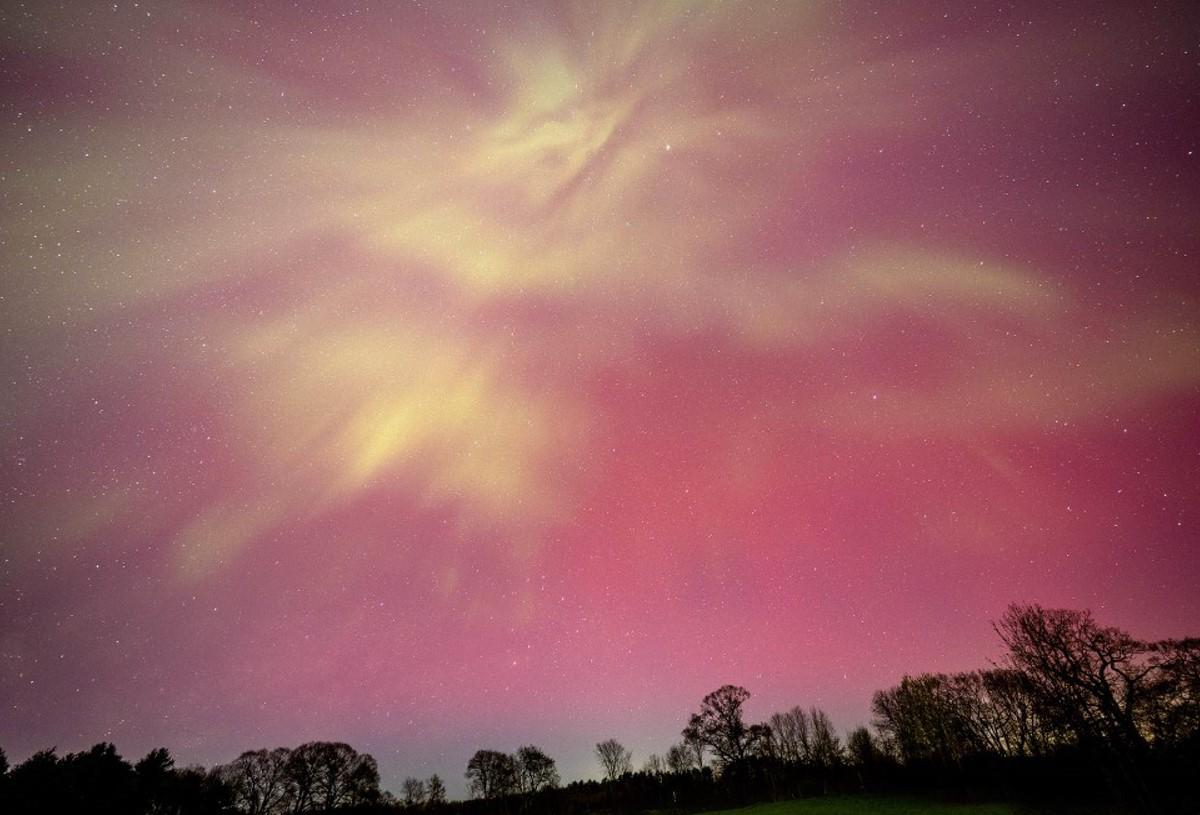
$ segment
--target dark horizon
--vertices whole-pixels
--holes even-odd
[[[992,628],[1006,650],[1003,658],[964,672],[907,674],[871,696],[872,723],[840,729],[819,706],[798,704],[757,721],[747,717],[751,691],[728,683],[707,694],[668,747],[642,758],[611,736],[591,746],[595,772],[583,778],[563,778],[555,758],[530,742],[508,752],[481,746],[466,763],[462,795],[448,793],[456,784],[439,773],[386,784],[375,757],[343,743],[319,739],[302,745],[249,748],[228,762],[205,766],[183,761],[162,745],[125,767],[143,793],[180,800],[163,779],[173,771],[191,780],[176,782],[193,802],[215,807],[223,788],[235,805],[243,801],[240,784],[249,783],[271,763],[295,784],[313,776],[309,765],[341,766],[348,797],[327,807],[461,804],[469,801],[498,803],[517,795],[540,811],[566,804],[574,811],[619,796],[638,809],[667,799],[636,779],[670,780],[671,801],[688,809],[839,793],[961,796],[968,800],[1016,800],[1050,812],[1061,802],[1121,804],[1114,812],[1161,812],[1185,801],[1189,766],[1200,746],[1200,637],[1145,641],[1096,619],[1089,610],[1045,609],[1037,604],[1012,604]],[[29,784],[27,768],[41,759],[56,760],[68,786],[75,761],[100,762],[77,776],[89,785],[108,774],[111,794],[123,788],[114,775],[114,745],[100,741],[88,751],[58,751],[55,745],[24,758],[7,756],[0,744],[0,804]],[[284,802],[288,793],[278,792],[281,811],[303,812]],[[1136,769],[1132,780],[1120,767],[1128,759]],[[555,804],[550,791],[565,789],[566,798]],[[600,797],[586,787],[601,783]],[[213,788],[197,795],[202,783]]]
[[[13,766],[0,749],[0,807],[18,814],[73,812],[83,808],[111,815],[228,815],[300,815],[326,813],[381,815],[421,811],[450,815],[494,813],[557,813],[688,812],[784,801],[793,813],[818,799],[821,812],[868,811],[914,801],[922,811],[941,802],[1004,806],[1003,812],[1050,813],[1084,811],[1154,815],[1190,812],[1194,802],[1194,772],[1200,752],[1200,637],[1146,642],[1119,628],[1098,623],[1089,611],[1012,604],[993,627],[1006,648],[1003,663],[967,672],[908,675],[872,696],[873,723],[840,736],[825,710],[797,705],[756,723],[745,716],[751,691],[728,683],[705,695],[671,746],[637,766],[628,747],[612,737],[595,743],[592,753],[601,771],[599,780],[563,781],[555,758],[531,743],[509,752],[478,748],[466,764],[467,799],[448,798],[445,779],[407,777],[395,791],[382,788],[377,759],[346,744],[319,740],[296,746],[243,751],[235,760],[212,768],[180,766],[167,749],[157,748],[136,762],[125,762],[111,743],[99,743],[86,752],[62,755],[47,749]]]

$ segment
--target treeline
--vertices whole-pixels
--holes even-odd
[[[302,813],[419,811],[445,815],[616,813],[661,810],[685,811],[837,792],[919,793],[964,799],[1006,799],[1055,808],[1067,804],[1145,813],[1193,812],[1200,761],[1200,639],[1141,641],[1118,629],[1098,625],[1088,612],[1012,605],[994,627],[1007,651],[1001,666],[965,673],[904,676],[898,685],[873,695],[873,727],[856,727],[842,741],[825,711],[797,706],[755,724],[745,721],[746,688],[727,684],[706,696],[664,755],[651,755],[636,772],[631,751],[611,737],[594,745],[603,780],[561,784],[553,758],[529,744],[511,754],[490,749],[476,751],[465,767],[471,800],[448,802],[441,778],[405,779],[399,797],[380,789],[375,759],[341,743],[315,742],[292,749],[256,750],[216,768],[177,768],[166,750],[156,750],[131,766],[108,744],[58,758],[53,750],[40,752],[10,771],[0,751],[0,812],[90,812],[129,815],[204,815],[239,812],[248,815],[298,815]]]
[[[994,627],[1007,650],[1004,667],[959,674],[927,674],[903,678],[898,686],[875,694],[872,705],[881,745],[904,769],[907,781],[929,785],[952,778],[977,787],[1023,790],[1027,793],[1116,801],[1131,810],[1145,812],[1181,810],[1198,799],[1195,775],[1200,768],[1200,639],[1141,641],[1119,629],[1098,625],[1089,612],[1013,605]]]
[[[58,756],[54,749],[40,751],[10,771],[5,754],[0,750],[0,812],[22,815],[37,813],[95,813],[99,815],[211,815],[233,813],[269,815],[385,810],[396,801],[381,789],[376,760],[343,743],[313,742],[294,748],[246,751],[232,762],[209,769],[197,766],[178,768],[166,748],[155,749],[133,765],[124,760],[110,743],[99,743],[88,751]]]
[[[744,688],[727,684],[705,697],[681,731],[681,740],[662,755],[651,755],[636,773],[631,752],[614,738],[597,743],[594,753],[605,780],[574,783],[559,790],[554,772],[540,786],[517,783],[521,759],[488,750],[477,753],[466,771],[475,800],[447,805],[459,813],[568,813],[691,810],[837,792],[914,793],[975,800],[1015,800],[1056,811],[1065,807],[1148,813],[1193,812],[1200,797],[1200,639],[1139,641],[1120,629],[1098,625],[1089,612],[1014,604],[994,626],[1007,652],[1000,666],[963,673],[904,676],[897,686],[877,692],[872,699],[873,727],[856,727],[842,741],[824,710],[796,707],[757,723],[746,722],[743,709],[751,694]]]

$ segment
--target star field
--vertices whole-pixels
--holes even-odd
[[[164,744],[184,762],[226,762],[245,748],[344,739],[379,758],[385,786],[439,772],[457,796],[473,751],[535,743],[557,759],[565,781],[597,774],[591,746],[615,735],[641,760],[670,746],[701,696],[728,681],[751,689],[750,716],[818,703],[843,730],[868,721],[869,696],[906,672],[970,669],[998,652],[990,623],[1014,600],[1083,609],[1147,638],[1193,634],[1199,617],[1200,373],[1200,48],[1192,4],[606,2],[261,4],[214,2],[7,3],[0,17],[0,744],[16,762],[44,746],[76,751],[104,738],[132,757]]]

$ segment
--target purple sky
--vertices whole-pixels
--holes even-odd
[[[406,775],[442,774],[455,795],[473,750],[538,744],[555,757],[566,780],[597,775],[592,745],[616,736],[642,760],[669,747],[705,693],[728,681],[750,688],[752,719],[798,704],[823,706],[842,730],[869,721],[870,694],[910,672],[977,668],[1000,655],[989,624],[1014,600],[1094,610],[1098,618],[1150,638],[1200,633],[1200,126],[1200,21],[1192,3],[760,3],[509,3],[249,4],[235,2],[8,4],[0,14],[0,706],[0,744],[15,762],[54,744],[65,753],[108,739],[131,759],[164,744],[184,763],[228,762],[242,750],[334,738],[375,754],[392,789]]]

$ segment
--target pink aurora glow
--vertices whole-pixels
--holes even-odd
[[[1013,600],[1083,608],[1146,637],[1197,633],[1200,363],[1196,22],[1183,2],[1145,13],[1126,4],[1026,4],[981,13],[959,3],[754,3],[390,4],[355,14],[229,3],[36,5],[4,14],[2,56],[3,467],[0,518],[0,734],[11,759],[110,739],[128,757],[165,744],[184,762],[226,762],[243,749],[337,738],[376,755],[387,783],[439,771],[461,795],[461,772],[474,749],[542,745],[569,779],[595,775],[592,744],[615,735],[642,759],[669,746],[703,694],[728,681],[749,687],[756,718],[798,703],[824,706],[843,730],[869,720],[869,695],[907,672],[975,668],[998,654],[989,623]]]

